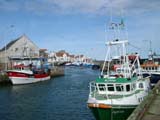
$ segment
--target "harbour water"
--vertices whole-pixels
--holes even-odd
[[[38,83],[35,84],[25,85],[14,86],[10,85],[4,86],[0,86],[0,119],[3,120],[95,120],[91,112],[87,107],[86,103],[88,98],[89,90],[89,82],[93,80],[99,75],[99,71],[95,71],[90,69],[91,68],[85,68],[67,67],[69,68],[65,68],[65,76],[54,78],[52,80]]]

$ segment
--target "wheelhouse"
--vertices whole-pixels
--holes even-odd
[[[116,95],[125,95],[134,93],[137,90],[143,90],[147,88],[145,88],[146,84],[145,86],[145,81],[129,81],[124,83],[118,82],[91,82],[90,85],[90,93],[93,94],[95,93],[96,95],[96,93],[101,94]]]

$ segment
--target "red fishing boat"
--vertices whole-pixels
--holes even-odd
[[[22,64],[18,65],[15,65],[13,68],[15,69],[9,70],[6,71],[8,75],[8,76],[11,81],[13,85],[24,84],[34,83],[36,82],[48,80],[50,79],[50,74],[46,71],[45,71],[42,69],[35,69],[31,67],[33,66],[25,66]]]

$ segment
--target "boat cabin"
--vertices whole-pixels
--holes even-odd
[[[96,82],[91,83],[92,88],[90,88],[91,92],[92,90],[97,92],[98,94],[113,95],[126,95],[134,93],[137,90],[142,90],[146,89],[146,87],[145,82],[141,81],[136,81],[136,77],[131,80],[129,80],[125,78],[117,78],[116,80],[114,79],[106,79],[98,78],[96,81]]]
[[[148,71],[160,71],[160,65],[156,62],[152,61],[149,61],[145,62],[145,63],[141,65],[142,69]]]
[[[15,65],[14,64],[13,69],[18,70],[30,70],[29,66],[25,66],[24,64],[18,64],[20,65]]]

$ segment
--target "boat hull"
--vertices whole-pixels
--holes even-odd
[[[45,81],[50,79],[50,75],[46,73],[38,74],[30,74],[22,72],[8,71],[7,74],[8,72],[8,76],[12,83],[14,85],[27,84],[34,83],[42,81]]]
[[[103,108],[89,107],[93,114],[96,119],[97,120],[126,120],[130,115],[136,107],[137,106],[124,107],[126,106],[116,106],[118,107],[107,108]]]
[[[36,78],[32,77],[34,78],[27,78],[23,77],[25,78],[15,77],[9,77],[13,85],[27,84],[34,83],[42,81],[45,81],[50,79],[50,76],[45,76],[47,77]]]
[[[150,82],[153,87],[160,79],[160,73],[143,73],[143,76],[146,77],[150,76]]]

